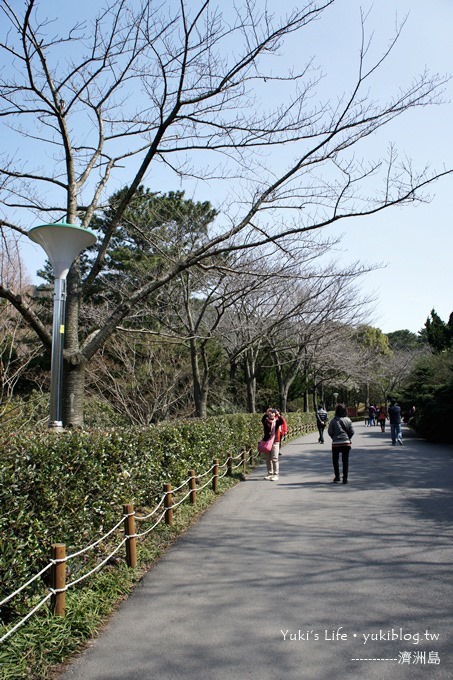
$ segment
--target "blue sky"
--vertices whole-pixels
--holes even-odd
[[[341,247],[344,258],[357,258],[366,263],[382,262],[386,267],[369,274],[362,281],[362,292],[375,296],[377,301],[370,308],[371,321],[385,332],[405,328],[415,332],[422,328],[432,307],[446,320],[453,309],[453,175],[434,184],[429,191],[432,201],[428,204],[393,209],[362,221],[340,226],[335,232],[343,235]],[[449,0],[432,0],[428,3],[417,0],[379,0],[371,10],[370,23],[375,29],[375,44],[384,44],[393,24],[396,10],[400,19],[408,14],[406,24],[387,72],[381,79],[383,91],[396,82],[409,82],[411,75],[423,71],[426,66],[433,73],[453,73],[453,48],[451,40],[451,31],[453,24],[453,2]],[[405,151],[418,167],[423,168],[426,164],[441,170],[445,166],[453,166],[453,83],[449,83],[444,94],[445,104],[414,112],[385,130],[384,136],[397,144],[401,152]],[[344,10],[350,21],[347,30],[352,31],[359,3],[349,0],[345,0],[336,5],[337,26],[345,24],[340,18]],[[335,17],[333,16],[332,32],[335,33]]]
[[[380,263],[385,266],[362,279],[361,287],[363,295],[376,297],[369,307],[369,321],[386,332],[406,328],[414,332],[421,329],[431,309],[435,309],[445,320],[453,310],[453,268],[451,264],[453,249],[453,176],[440,181],[430,188],[431,201],[425,205],[393,209],[370,218],[342,223],[325,235],[343,235],[334,256],[343,263],[359,260],[367,264]],[[363,9],[369,9],[368,26],[374,30],[374,45],[381,48],[388,43],[397,15],[400,20],[408,13],[405,28],[390,62],[382,72],[376,94],[381,96],[394,89],[400,82],[403,86],[426,67],[434,73],[453,73],[453,50],[451,40],[451,28],[453,24],[453,0],[432,0],[428,3],[417,0],[379,0],[373,4],[362,2]],[[385,135],[376,135],[369,145],[371,153],[379,153],[382,145],[391,141],[420,168],[428,165],[440,170],[445,166],[453,166],[453,84],[449,83],[444,94],[445,104],[413,112],[385,128]],[[338,0],[314,29],[309,32],[311,42],[292,46],[302,61],[311,53],[327,75],[324,88],[340,89],[349,65],[353,63],[360,41],[360,3],[355,0]],[[24,244],[23,257],[31,277],[44,260],[42,250],[31,244]],[[269,4],[278,10],[291,7],[291,0],[271,0]],[[65,6],[52,0],[45,3],[49,8],[58,7],[60,12],[65,12]],[[74,20],[74,4],[67,7]],[[206,200],[207,196],[201,190],[198,200]],[[162,190],[182,188],[176,185]]]

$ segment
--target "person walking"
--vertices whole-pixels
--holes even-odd
[[[378,412],[377,419],[380,426],[382,432],[385,432],[385,424],[387,416],[385,407],[381,405]]]
[[[368,424],[370,427],[375,425],[376,423],[376,408],[372,403],[369,407],[368,412]]]
[[[388,414],[390,425],[392,444],[395,447],[397,442],[401,446],[403,445],[402,436],[402,424],[401,408],[395,399],[391,399],[390,405],[388,409]]]
[[[316,412],[316,420],[319,434],[318,443],[324,444],[324,433],[328,420],[328,414],[323,404],[321,404]]]
[[[262,418],[263,430],[263,439],[266,441],[272,439],[273,442],[271,450],[265,454],[266,458],[267,474],[264,478],[270,481],[278,481],[279,477],[279,458],[281,437],[285,433],[286,423],[284,419],[280,414],[278,410],[274,408],[268,408]]]
[[[328,433],[332,440],[332,461],[335,475],[332,483],[340,482],[339,458],[341,452],[342,460],[343,485],[348,483],[349,460],[349,455],[351,447],[351,441],[354,434],[354,430],[350,419],[347,415],[346,407],[342,404],[337,404],[335,411],[335,416],[331,420],[328,427]]]

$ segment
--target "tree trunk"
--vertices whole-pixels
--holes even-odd
[[[255,363],[253,358],[249,352],[247,352],[245,358],[245,373],[246,381],[247,403],[247,411],[250,413],[256,413],[256,384],[255,367]]]
[[[252,414],[256,413],[256,382],[254,378],[250,378],[252,379],[247,379],[247,412]]]
[[[366,392],[365,393],[365,406],[368,407],[369,407],[370,403],[370,385],[368,380],[365,385]]]
[[[280,408],[281,412],[285,413],[287,410],[287,403],[288,399],[287,398],[288,394],[287,390],[283,390],[283,391],[280,395]]]
[[[229,384],[230,398],[233,402],[237,404],[239,400],[238,388],[237,383],[237,373],[238,365],[236,360],[230,360],[229,380]]]
[[[64,362],[64,378],[63,401],[63,427],[82,428],[84,423],[83,405],[84,401],[85,381],[85,361],[81,361],[75,365],[68,362]]]
[[[195,412],[195,416],[201,418],[205,418],[207,415],[208,389],[208,377],[207,360],[204,361],[205,368],[202,376],[200,372],[198,354],[196,343],[194,340],[190,340],[190,351],[192,371],[193,381],[193,393]]]
[[[284,380],[282,375],[282,380],[279,379],[279,407],[281,412],[285,413],[287,410],[287,405],[289,389],[293,381],[288,382]]]
[[[196,417],[203,418],[207,418],[208,390],[203,388],[199,386],[197,389],[195,400],[196,398],[195,405],[196,410],[195,413]]]
[[[275,355],[276,367],[276,371],[277,381],[279,389],[279,407],[281,412],[286,412],[288,387],[284,379],[282,368],[278,361],[276,354]]]
[[[86,361],[80,352],[78,332],[79,326],[80,292],[80,273],[76,262],[70,269],[67,279],[67,297],[66,301],[64,357],[63,380],[63,427],[83,427],[84,421],[83,409],[85,385],[85,369]]]

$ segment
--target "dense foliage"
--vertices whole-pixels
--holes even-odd
[[[180,421],[155,427],[91,432],[67,432],[61,435],[34,433],[5,436],[0,444],[1,475],[0,486],[0,504],[4,510],[0,522],[0,565],[1,599],[48,563],[51,543],[65,542],[68,551],[79,549],[102,535],[119,521],[124,503],[133,502],[138,509],[152,509],[162,494],[162,483],[171,482],[174,488],[187,478],[188,470],[194,468],[199,475],[210,467],[215,457],[223,464],[229,455],[236,455],[245,447],[255,447],[262,430],[259,416],[237,415],[209,418],[202,421]],[[307,416],[292,414],[288,422],[293,426],[305,420],[313,424]],[[1,612],[3,617],[10,617],[15,613],[7,608]]]
[[[442,352],[451,349],[453,346],[453,312],[450,316],[448,322],[444,322],[433,308],[431,312],[430,316],[425,323],[425,329],[427,340],[434,352]]]
[[[405,385],[403,392],[403,399],[407,407],[415,406],[415,417],[412,423],[420,435],[432,441],[453,443],[453,431],[451,425],[451,415],[453,408],[453,351],[449,350],[426,357],[419,361]]]

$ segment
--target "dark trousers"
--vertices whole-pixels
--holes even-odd
[[[317,440],[321,443],[324,443],[324,437],[325,423],[321,424],[319,422],[317,423],[319,435],[319,440]]]
[[[349,459],[349,453],[352,446],[344,444],[344,445],[332,447],[332,459],[335,476],[336,479],[340,479],[339,460],[340,452],[342,457],[342,463],[343,481],[347,481],[348,477]]]

